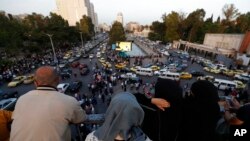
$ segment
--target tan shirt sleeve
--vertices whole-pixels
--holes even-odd
[[[74,98],[73,107],[73,115],[71,121],[71,122],[76,124],[79,123],[80,123],[86,120],[87,117],[85,112],[80,105],[80,103],[76,100]]]

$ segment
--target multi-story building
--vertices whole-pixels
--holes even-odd
[[[98,27],[98,18],[97,13],[94,13],[95,23],[95,30],[98,31],[99,30]]]
[[[120,11],[120,13],[118,13],[116,20],[116,21],[121,23],[123,26],[123,15]]]
[[[102,31],[110,31],[111,28],[108,24],[104,23],[99,25],[99,30]]]
[[[137,31],[138,33],[141,29],[141,27],[139,23],[135,22],[130,22],[126,24],[126,30],[133,32]]]
[[[92,19],[92,23],[97,27],[96,20],[98,19],[95,19],[94,5],[88,0],[56,0],[57,9],[56,12],[57,14],[62,16],[65,20],[67,20],[70,26],[75,26],[76,24],[76,22],[80,22],[80,20],[84,14]]]

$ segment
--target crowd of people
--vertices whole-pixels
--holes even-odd
[[[154,97],[148,98],[142,93],[138,92],[134,93],[123,91],[111,94],[112,98],[109,103],[103,124],[87,136],[85,141],[109,141],[118,140],[141,141],[181,141],[185,140],[202,141],[216,141],[222,138],[216,132],[217,124],[220,118],[224,118],[230,126],[230,132],[226,139],[233,140],[249,140],[249,132],[243,137],[232,137],[237,129],[245,129],[249,131],[250,107],[249,103],[242,105],[233,97],[231,103],[224,101],[224,112],[220,110],[218,91],[216,87],[209,81],[201,80],[196,82],[191,85],[190,93],[184,97],[182,95],[182,89],[179,84],[172,80],[158,78],[155,84],[155,93]],[[36,89],[29,92],[18,99],[14,112],[6,114],[3,110],[0,111],[5,114],[1,114],[1,136],[6,138],[2,140],[8,139],[8,132],[9,128],[5,128],[9,125],[10,120],[13,120],[11,126],[10,137],[10,141],[21,140],[71,140],[70,129],[70,124],[76,124],[83,123],[88,118],[87,114],[87,108],[82,108],[79,102],[73,97],[59,93],[55,88],[59,82],[59,76],[56,71],[52,67],[44,66],[36,70],[35,77],[35,83]],[[103,77],[98,71],[94,76],[95,84],[99,91],[98,94],[94,91],[94,95],[104,94],[105,87],[109,87],[115,83],[111,81],[111,76]],[[109,82],[103,86],[104,81]]]

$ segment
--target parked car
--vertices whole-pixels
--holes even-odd
[[[27,76],[23,82],[25,84],[29,84],[33,82],[34,80],[34,75],[31,75]]]
[[[58,91],[62,93],[65,93],[67,90],[69,86],[69,83],[60,83],[62,84],[58,84],[57,87]]]
[[[94,54],[89,54],[89,58],[91,59],[94,58]]]
[[[85,54],[81,57],[86,58],[90,57],[89,56],[88,54]]]
[[[200,76],[204,76],[204,73],[200,71],[192,70],[194,71],[191,71],[192,76],[196,77]]]
[[[125,67],[119,70],[121,73],[127,73],[132,71],[128,68],[126,67]]]
[[[137,75],[133,73],[127,73],[125,74],[121,74],[121,76],[119,77],[124,78],[130,78],[137,77]]]
[[[0,101],[0,109],[6,110],[13,111],[17,100],[17,98],[7,98],[9,99],[4,99]]]
[[[70,78],[71,76],[71,74],[67,72],[61,72],[60,75],[62,79]]]
[[[87,75],[89,73],[89,69],[87,68],[82,68],[80,72],[80,75]]]
[[[0,100],[10,98],[17,98],[19,96],[17,91],[11,91],[5,92],[7,91],[0,90]]]
[[[192,78],[192,74],[191,74],[187,72],[181,72],[180,74],[180,78],[183,79],[191,79]]]
[[[101,63],[105,62],[105,59],[104,58],[100,58],[99,60]]]
[[[125,65],[127,64],[121,63],[119,63],[115,65],[116,70],[117,69],[121,69],[127,66]]]
[[[72,70],[68,68],[65,68],[60,71],[63,73],[67,73],[72,74]]]
[[[87,64],[81,63],[79,65],[79,69],[87,68],[88,67]]]
[[[235,79],[245,81],[249,81],[250,77],[250,75],[245,73],[243,74],[238,74],[234,76]]]
[[[82,86],[82,82],[80,81],[74,81],[74,82],[70,84],[68,90],[69,88],[69,91],[74,93],[79,91],[79,90]]]
[[[25,81],[26,76],[19,76],[15,78],[8,84],[8,87],[15,87],[20,84],[23,83],[24,79]]]
[[[206,80],[212,82],[216,79],[215,78],[214,76],[207,75],[205,76],[201,76],[197,77],[197,80]]]
[[[246,87],[246,83],[245,85],[242,81],[236,80],[232,81],[235,83],[236,83],[236,89],[244,89]]]
[[[81,64],[77,61],[76,61],[72,63],[71,66],[71,67],[75,68],[79,66]]]

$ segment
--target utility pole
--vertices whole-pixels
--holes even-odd
[[[79,32],[80,34],[82,47],[83,49],[83,43],[82,32]],[[85,53],[85,47],[84,49],[84,55]]]
[[[58,69],[59,69],[58,65],[58,61],[56,55],[53,43],[52,38],[53,35],[51,34],[46,34],[50,39],[51,44],[54,57],[54,63],[56,63],[56,70],[59,71]]]

